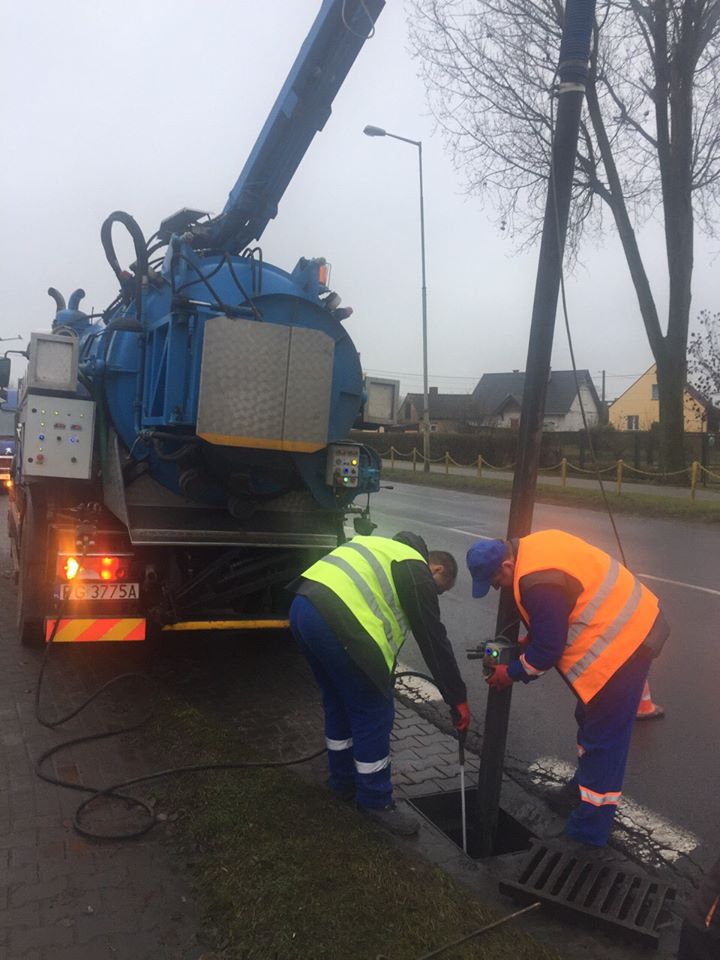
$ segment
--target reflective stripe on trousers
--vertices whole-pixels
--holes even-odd
[[[385,601],[395,616],[406,638],[409,630],[404,612],[397,604],[392,586],[382,565],[374,554],[366,546],[351,541],[342,546],[355,551],[371,566],[381,588]]]
[[[341,751],[349,749],[353,746],[353,742],[352,738],[340,740],[331,739],[326,737],[326,745],[328,750],[333,751]]]
[[[579,787],[580,796],[582,801],[597,807],[611,804],[618,805],[621,795],[621,791],[612,791],[604,793],[599,793],[581,785]]]
[[[567,671],[566,677],[571,683],[579,679],[582,675],[592,664],[610,645],[630,620],[637,610],[641,599],[641,585],[635,578],[632,592],[625,605],[605,633],[600,635],[581,659]]]
[[[366,775],[376,773],[385,769],[390,765],[390,756],[388,755],[380,760],[372,762],[366,762],[355,760],[355,767],[358,773]]]
[[[361,575],[343,558],[332,554],[325,557],[320,561],[336,567],[341,570],[349,577],[360,592],[368,607],[382,624],[386,639],[393,653],[397,655],[399,648],[395,641],[392,626],[381,610],[371,589]]]

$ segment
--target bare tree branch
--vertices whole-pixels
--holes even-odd
[[[661,416],[669,431],[664,452],[675,459],[682,458],[682,399],[691,301],[693,240],[696,227],[713,232],[720,195],[720,0],[599,0],[592,69],[577,158],[566,252],[576,258],[584,234],[602,235],[604,207],[611,211],[622,244],[650,345],[658,363]],[[426,84],[428,99],[458,170],[464,173],[469,191],[485,193],[497,211],[499,222],[525,250],[539,235],[544,209],[552,143],[550,92],[558,56],[564,10],[562,0],[412,0],[411,40]],[[669,305],[664,331],[635,232],[650,218],[660,219],[665,229]]]

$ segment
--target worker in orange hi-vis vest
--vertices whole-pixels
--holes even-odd
[[[578,768],[571,786],[577,804],[565,826],[565,835],[582,843],[599,846],[606,845],[620,797],[633,726],[652,659],[658,655],[670,631],[655,596],[613,557],[579,538],[554,529],[507,541],[482,539],[470,547],[466,561],[473,579],[473,597],[484,597],[491,588],[512,587],[519,614],[529,630],[520,658],[507,665],[499,664],[488,678],[489,686],[501,692],[516,682],[530,683],[555,666],[578,699],[575,715],[578,725]]]

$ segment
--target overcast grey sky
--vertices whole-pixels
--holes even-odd
[[[23,5],[1,0],[0,62],[3,134],[0,257],[3,298],[1,337],[49,327],[54,310],[45,290],[52,284],[66,295],[80,285],[87,291],[86,307],[103,308],[116,294],[115,278],[106,263],[99,240],[100,224],[110,211],[123,208],[135,216],[148,236],[165,216],[184,206],[220,211],[321,3],[317,0],[124,0],[29,0]],[[262,241],[266,260],[290,270],[300,256],[326,256],[333,265],[332,285],[356,312],[347,324],[368,371],[400,376],[404,390],[421,388],[420,278],[417,152],[407,144],[362,136],[368,123],[424,142],[428,289],[430,384],[451,392],[469,391],[482,373],[524,367],[538,251],[520,257],[478,198],[468,198],[426,110],[424,91],[409,51],[403,0],[388,0],[374,38],[366,43],[337,98],[327,128],[316,137]],[[619,393],[653,362],[617,239],[611,231],[602,247],[587,245],[568,289],[578,363],[596,376],[607,369],[609,398]],[[720,308],[717,276],[720,242],[697,237],[693,311]],[[662,233],[657,224],[640,235],[658,290],[665,290]],[[559,325],[553,360],[555,368],[568,367],[568,354]]]

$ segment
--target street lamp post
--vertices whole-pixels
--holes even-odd
[[[426,473],[430,471],[430,428],[428,378],[427,323],[427,300],[424,214],[423,174],[422,163],[422,142],[414,140],[390,133],[381,128],[373,126],[366,126],[363,132],[367,135],[373,137],[389,137],[418,147],[420,202],[420,230],[421,252],[422,296],[422,334],[423,368],[423,468]]]

